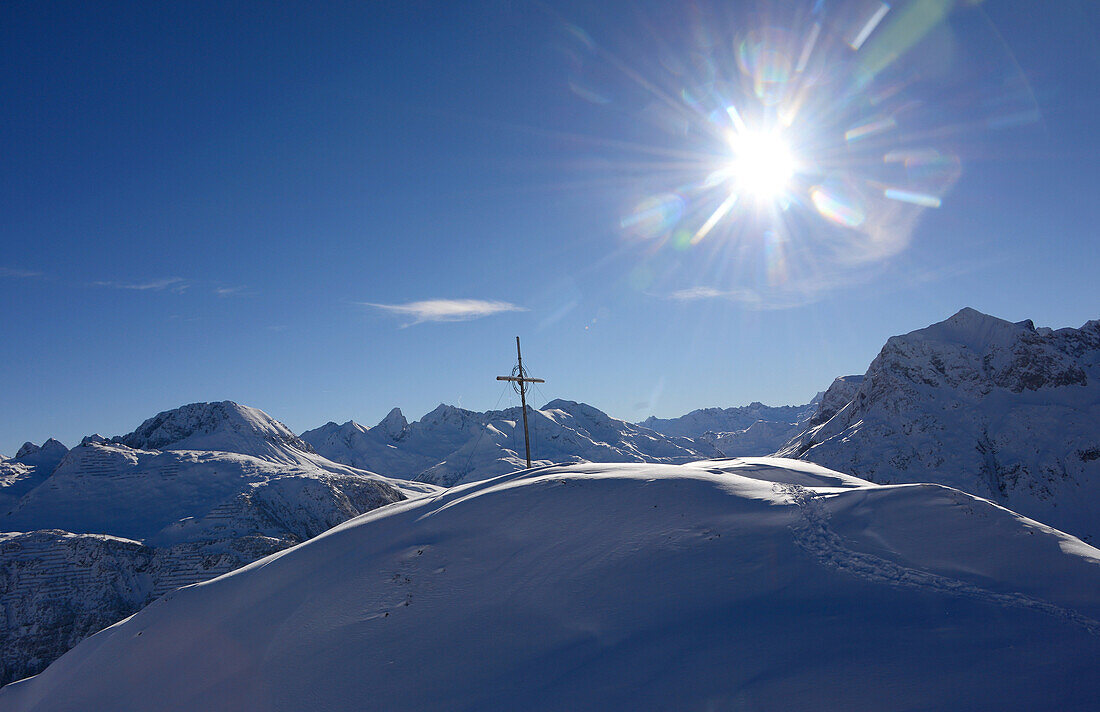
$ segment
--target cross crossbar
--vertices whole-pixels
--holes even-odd
[[[502,381],[507,381],[527,383],[545,383],[545,379],[534,378],[503,376],[498,376],[495,380]]]

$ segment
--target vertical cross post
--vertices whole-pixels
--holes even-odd
[[[495,380],[512,382],[514,389],[520,394],[524,431],[527,468],[531,468],[531,457],[528,427],[528,420],[525,394],[528,383],[545,383],[543,379],[528,377],[522,363],[522,357],[520,347],[520,339],[518,335],[516,339],[517,351],[517,366],[513,371],[511,376],[498,376]]]

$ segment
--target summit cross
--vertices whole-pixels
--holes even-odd
[[[512,382],[513,388],[520,394],[523,419],[527,468],[531,469],[531,455],[528,431],[528,421],[525,394],[529,383],[546,383],[543,379],[528,377],[527,373],[522,364],[522,357],[520,349],[520,339],[517,335],[516,340],[518,365],[513,370],[511,376],[497,376],[495,380]]]

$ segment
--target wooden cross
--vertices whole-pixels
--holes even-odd
[[[525,395],[528,383],[544,383],[544,379],[534,378],[529,378],[522,364],[522,358],[520,350],[520,340],[518,335],[516,339],[518,364],[513,370],[511,376],[497,376],[495,380],[512,382],[514,389],[520,394],[523,417],[527,468],[531,468],[531,457],[528,427],[527,409]]]

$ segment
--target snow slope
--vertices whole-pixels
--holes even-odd
[[[937,485],[878,486],[804,462],[769,458],[670,464],[589,464],[549,467],[504,476],[374,510],[316,538],[212,581],[175,591],[117,625],[88,638],[38,676],[0,689],[0,711],[202,710],[706,710],[1092,709],[1100,691],[1100,550],[964,492]]]
[[[823,413],[814,416],[808,429],[778,452],[782,455],[805,459],[881,483],[938,482],[983,496],[1090,541],[1100,538],[1100,361],[1100,321],[1090,321],[1079,329],[1038,329],[1029,321],[1012,323],[966,308],[942,323],[889,339],[859,384],[833,384],[845,392],[822,400]],[[823,409],[846,398],[849,402],[832,414]]]
[[[395,477],[412,478],[444,486],[511,472],[526,466],[521,408],[480,413],[442,404],[419,421],[408,423],[399,409],[393,409],[379,425],[368,429],[352,421],[340,425],[330,423],[302,434],[302,438],[329,459]],[[659,433],[612,417],[587,404],[555,399],[539,410],[528,409],[533,461],[543,464],[558,462],[653,462],[678,463],[721,454],[710,445]]]

